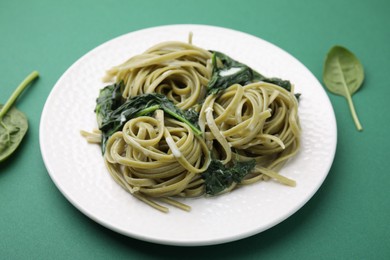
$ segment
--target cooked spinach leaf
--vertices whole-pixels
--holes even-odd
[[[111,112],[119,107],[122,103],[122,91],[124,87],[124,85],[122,81],[119,83],[107,86],[99,91],[99,96],[96,101],[97,104],[95,110],[99,127],[100,128],[103,122],[103,121],[107,121],[109,117]]]
[[[202,177],[205,181],[205,188],[206,194],[211,195],[215,195],[223,191],[227,188],[232,185],[233,182],[240,183],[245,176],[253,170],[256,164],[255,160],[245,161],[240,161],[234,160],[227,166],[223,165],[221,161],[213,159],[210,163],[208,168],[203,174],[202,172]]]
[[[235,60],[223,53],[215,51],[210,51],[213,53],[212,58],[212,63],[213,67],[212,76],[207,87],[209,94],[215,94],[222,90],[227,88],[234,84],[238,84],[245,85],[254,82],[258,81],[262,81],[274,84],[286,89],[286,90],[291,91],[291,84],[289,81],[274,77],[270,78],[266,77],[254,70],[248,66]]]
[[[39,76],[38,72],[34,71],[22,81],[22,82],[16,89],[11,96],[4,105],[0,105],[0,162],[1,162],[8,158],[17,148],[21,142],[26,133],[28,129],[28,123],[27,118],[23,113],[12,106],[18,97],[23,91],[35,78]]]
[[[100,93],[95,110],[97,114],[99,128],[102,132],[102,152],[104,153],[107,140],[114,133],[121,130],[126,122],[132,118],[152,114],[156,109],[161,109],[169,115],[186,124],[192,129],[195,134],[200,135],[202,133],[197,123],[198,119],[198,115],[195,111],[191,110],[184,111],[178,108],[164,95],[155,93],[139,95],[131,98],[123,102],[118,100],[122,99],[117,93],[121,87],[116,84],[105,87]]]

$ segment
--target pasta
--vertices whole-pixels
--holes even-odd
[[[211,76],[211,53],[188,43],[176,42],[164,42],[152,47],[142,54],[133,57],[122,64],[109,70],[103,80],[109,81],[115,78],[116,81],[124,81],[126,86],[123,92],[123,97],[127,98],[147,93],[160,93],[165,95],[177,105],[180,109],[189,109],[205,98],[205,89]]]
[[[175,42],[165,42],[155,45],[139,55],[132,57],[123,63],[108,70],[103,80],[116,83],[100,92],[97,108],[99,130],[90,133],[81,131],[90,143],[104,143],[104,161],[109,172],[115,181],[134,196],[149,205],[163,212],[168,212],[167,204],[189,211],[190,207],[178,201],[175,197],[195,197],[209,194],[216,195],[230,191],[240,186],[254,183],[263,180],[274,179],[286,185],[295,186],[294,181],[278,174],[284,163],[298,152],[300,144],[300,128],[298,114],[298,101],[293,86],[284,87],[286,82],[275,78],[266,78],[242,64],[213,52],[194,46],[190,35],[189,43]],[[219,185],[224,178],[229,179],[225,186],[217,187],[215,191],[209,192],[210,179]],[[135,102],[136,98],[145,98],[139,110],[133,111],[136,105],[122,105],[129,101]],[[224,80],[225,88],[209,91],[212,84],[221,86],[220,81]],[[214,175],[225,170],[231,174],[229,178]],[[197,114],[196,121],[186,120],[190,112]],[[232,171],[236,165],[244,165],[242,173]],[[170,101],[166,104],[155,103],[162,101],[165,97]],[[242,75],[245,80],[235,80]],[[108,107],[113,111],[103,112]],[[255,75],[248,79],[247,75]]]
[[[223,152],[218,151],[218,157],[222,159],[224,164],[228,163],[235,156],[245,160],[252,158],[256,159],[257,165],[251,175],[241,182],[241,184],[249,184],[268,177],[275,178],[282,182],[291,186],[295,186],[295,182],[277,174],[276,171],[280,170],[284,163],[298,152],[300,137],[300,128],[298,118],[298,106],[297,101],[292,94],[284,89],[268,83],[260,82],[249,84],[245,86],[235,85],[230,86],[220,97],[213,95],[208,97],[204,103],[200,115],[200,124],[208,126],[208,131],[205,131],[208,140],[217,140],[221,145]]]

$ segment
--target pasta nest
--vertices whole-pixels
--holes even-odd
[[[182,109],[189,109],[205,98],[206,92],[206,87],[212,74],[211,58],[212,54],[208,51],[188,43],[176,42],[165,42],[156,45],[139,55],[134,56],[123,63],[110,69],[103,80],[108,81],[114,80],[117,82],[124,81],[126,87],[123,92],[123,97],[128,98],[147,93],[158,93],[166,95],[177,106]]]
[[[194,135],[193,131],[184,123],[168,117],[164,117],[164,112],[161,110],[157,110],[154,117],[146,116],[137,117],[128,121],[125,125],[122,131],[115,133],[109,140],[107,144],[107,149],[105,154],[106,164],[115,180],[132,193],[137,193],[153,197],[186,196],[197,196],[203,193],[202,180],[199,173],[206,170],[210,160],[209,151],[203,139]]]
[[[224,164],[228,163],[233,157],[239,157],[242,159],[256,159],[258,166],[274,169],[280,168],[284,162],[298,151],[300,139],[300,127],[298,117],[298,107],[297,100],[293,93],[273,84],[262,82],[257,82],[243,86],[236,84],[231,86],[219,95],[214,95],[208,96],[203,105],[200,114],[199,123],[203,129],[208,143],[213,143],[213,150],[214,156],[223,160]]]

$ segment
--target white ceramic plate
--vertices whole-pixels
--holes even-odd
[[[43,159],[51,178],[61,192],[73,205],[90,218],[108,228],[128,236],[143,240],[162,244],[191,246],[217,244],[236,240],[259,233],[281,222],[298,210],[311,198],[321,185],[327,175],[334,158],[337,132],[333,109],[327,96],[321,85],[305,66],[283,50],[263,40],[244,33],[224,28],[200,25],[172,25],[146,29],[130,33],[111,40],[94,49],[82,57],[69,68],[56,83],[45,104],[40,123],[40,143]],[[96,127],[94,108],[99,89],[105,85],[100,81],[107,69],[145,50],[158,42],[172,40],[187,41],[189,31],[194,33],[193,44],[204,48],[221,51],[240,61],[249,65],[266,76],[274,76],[290,80],[296,87],[296,91],[302,94],[299,106],[299,112],[302,128],[302,147],[300,153],[284,167],[281,173],[297,181],[297,185],[294,189],[272,181],[259,183],[239,189],[231,193],[213,198],[200,198],[183,200],[193,208],[190,213],[172,208],[168,214],[161,213],[135,199],[112,180],[105,168],[99,146],[86,143],[79,133],[81,129],[90,130]]]

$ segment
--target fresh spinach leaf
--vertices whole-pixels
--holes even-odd
[[[327,54],[325,61],[323,73],[323,80],[328,90],[335,94],[343,96],[346,98],[355,124],[358,131],[363,130],[357,115],[352,99],[353,94],[360,89],[364,80],[364,70],[362,65],[358,58],[350,51],[344,47],[340,46],[333,46]]]
[[[28,122],[25,114],[13,107],[5,115],[0,122],[0,161],[2,161],[9,157],[16,149],[20,144],[28,129]],[[0,110],[4,106],[0,105]]]
[[[33,80],[39,76],[38,72],[34,71],[22,81],[22,82],[16,89],[8,100],[4,105],[0,105],[0,162],[1,162],[8,158],[17,148],[20,144],[28,129],[28,123],[27,118],[23,113],[12,106],[18,97],[23,91]]]
[[[186,123],[197,135],[201,135],[202,133],[197,123],[198,119],[198,114],[192,110],[183,111],[178,108],[164,95],[155,93],[139,95],[131,98],[123,102],[119,105],[117,94],[118,86],[110,85],[101,90],[100,93],[95,110],[97,114],[99,128],[102,132],[102,152],[104,153],[107,140],[114,133],[121,130],[126,122],[132,118],[145,115],[149,115],[158,109],[162,109],[166,113],[180,121]]]
[[[223,191],[227,188],[232,185],[233,182],[240,183],[245,176],[253,170],[256,164],[255,160],[245,161],[238,161],[234,160],[227,166],[223,165],[221,161],[213,159],[210,163],[208,168],[203,174],[202,172],[202,177],[205,181],[205,188],[206,194],[210,195],[214,195],[218,194]]]
[[[238,84],[245,85],[254,82],[258,81],[262,81],[274,84],[286,89],[286,90],[291,91],[291,84],[289,81],[274,77],[270,78],[266,77],[254,70],[248,66],[235,60],[223,53],[215,51],[210,51],[213,53],[212,58],[212,62],[213,68],[212,75],[207,87],[209,94],[215,94],[222,90],[227,88],[234,84]]]

